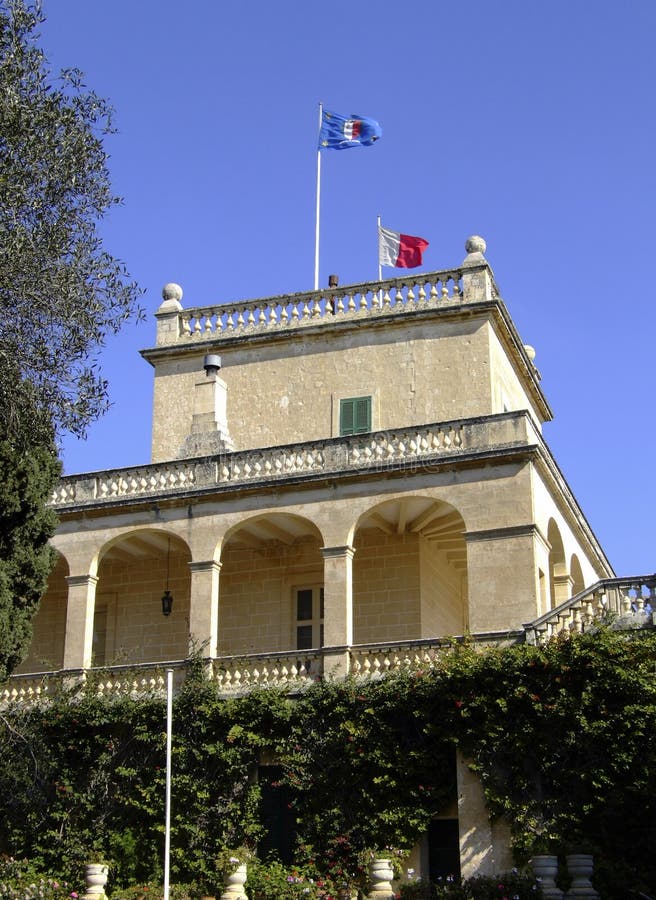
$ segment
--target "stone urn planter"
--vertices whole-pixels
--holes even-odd
[[[368,900],[387,900],[395,896],[391,882],[393,877],[393,870],[389,858],[374,858],[370,864],[370,877],[371,889],[368,895]]]
[[[558,859],[556,855],[546,855],[536,854],[530,859],[530,864],[536,879],[540,879],[543,896],[546,900],[558,900],[564,896],[563,892],[556,884],[556,879],[558,872]]]
[[[233,871],[227,876],[223,892],[221,896],[220,900],[247,900],[247,895],[244,888],[245,883],[247,879],[247,863],[241,863],[236,865]]]
[[[581,853],[575,853],[566,855],[566,861],[568,872],[572,878],[572,883],[566,894],[566,898],[576,898],[580,897],[597,898],[600,896],[591,883],[591,877],[593,873],[593,858],[591,854]]]
[[[85,892],[82,896],[82,900],[105,900],[106,896],[105,891],[105,887],[108,877],[108,865],[101,863],[87,863],[84,868],[85,886],[86,884]]]

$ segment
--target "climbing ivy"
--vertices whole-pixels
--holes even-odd
[[[199,891],[217,892],[223,851],[256,847],[262,836],[258,764],[274,761],[280,774],[273,787],[287,800],[298,837],[293,861],[333,877],[358,881],[368,849],[390,848],[399,855],[410,848],[435,814],[445,811],[454,800],[454,757],[457,750],[480,776],[490,812],[507,818],[518,864],[536,852],[582,849],[595,853],[598,886],[607,897],[620,898],[625,890],[655,889],[656,865],[651,848],[656,811],[656,682],[656,632],[624,633],[603,629],[594,633],[551,642],[543,647],[518,646],[482,651],[466,644],[456,645],[431,667],[418,667],[374,681],[319,682],[293,698],[271,689],[224,700],[195,665],[174,703],[171,863],[173,881],[196,882]],[[115,887],[161,878],[165,780],[165,705],[161,697],[100,699],[90,684],[39,708],[5,712],[0,719],[0,853],[29,858],[39,870],[79,884],[83,862],[93,854],[110,860]]]

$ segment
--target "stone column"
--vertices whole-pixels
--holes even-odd
[[[65,669],[84,669],[91,667],[92,659],[93,626],[97,577],[89,574],[67,576],[68,592],[63,664]]]
[[[324,563],[324,675],[343,676],[349,672],[349,656],[348,649],[353,641],[352,561],[355,551],[353,547],[347,545],[335,547],[322,547]]]
[[[221,567],[221,562],[211,560],[207,561],[193,561],[188,564],[191,571],[189,636],[190,644],[190,653],[200,652],[202,656],[214,658],[217,654],[218,638],[219,575]]]

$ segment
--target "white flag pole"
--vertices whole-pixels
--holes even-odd
[[[316,192],[315,236],[315,254],[314,277],[314,290],[317,291],[319,286],[319,245],[320,223],[320,191],[321,169],[321,151],[319,147],[317,149],[317,169]],[[322,103],[319,103],[319,134],[322,126],[323,108]]]
[[[381,218],[379,215],[377,218],[377,228],[378,250],[378,280],[381,281],[382,279],[382,266],[380,262],[380,240],[381,222]]]
[[[169,900],[170,860],[171,797],[171,760],[172,738],[172,689],[173,669],[167,669],[167,714],[166,737],[166,772],[165,829],[164,870],[163,900]]]
[[[381,218],[379,215],[377,218],[377,228],[378,250],[378,282],[382,281],[382,266],[380,260],[380,248],[381,226]],[[378,304],[379,308],[382,307],[382,289],[380,289],[378,293]]]

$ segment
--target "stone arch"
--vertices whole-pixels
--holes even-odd
[[[63,667],[67,601],[68,588],[66,578],[69,574],[69,566],[65,557],[57,552],[57,558],[49,576],[46,590],[42,598],[32,623],[32,638],[28,655],[16,672],[40,672],[58,670]]]
[[[561,532],[555,520],[551,518],[548,523],[547,538],[549,545],[549,570],[550,592],[550,605],[552,609],[571,596],[571,584]]]
[[[245,518],[227,531],[221,545],[221,562],[218,619],[218,656],[230,656],[263,652],[280,652],[299,648],[299,627],[311,627],[311,645],[319,646],[321,639],[323,584],[323,536],[316,524],[303,516],[280,512],[270,512]],[[310,620],[299,626],[298,607],[300,591],[310,591]]]
[[[460,512],[448,503],[420,495],[408,495],[377,503],[360,516],[355,526],[353,542],[356,549],[353,565],[354,644],[392,640],[416,640],[464,633],[468,628],[467,579],[467,554],[464,536],[465,524]]]
[[[190,549],[186,542],[174,533],[164,528],[146,528],[132,529],[110,539],[99,550],[97,556],[97,578],[92,659],[94,666],[184,659],[188,654],[190,587]],[[162,595],[168,589],[174,599],[171,614],[164,617],[162,610]]]
[[[577,555],[576,554],[572,554],[570,562],[570,570],[572,585],[572,597],[585,589],[585,582],[581,564]]]

